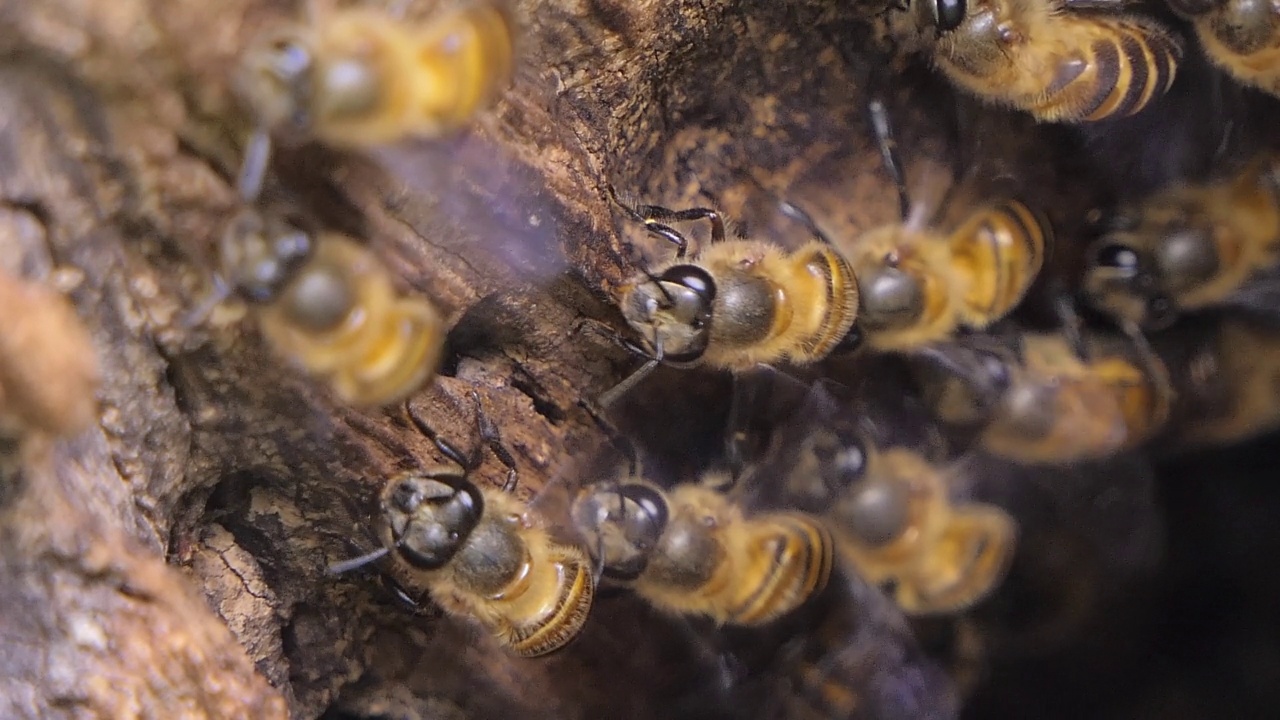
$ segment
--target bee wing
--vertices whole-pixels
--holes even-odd
[[[397,215],[435,246],[458,255],[494,285],[477,289],[481,295],[516,283],[544,281],[564,271],[569,267],[559,242],[565,230],[563,209],[554,201],[541,176],[477,133],[468,132],[454,137],[431,141],[407,141],[371,152],[379,163],[406,186],[402,197],[395,199]]]
[[[599,446],[580,453],[564,454],[559,465],[528,503],[531,512],[542,521],[555,539],[584,547],[594,560],[600,557],[597,546],[601,538],[576,522],[573,513],[575,503],[584,492],[597,485],[619,482],[628,472],[628,459],[609,442],[601,442]]]
[[[1263,320],[1273,323],[1280,323],[1280,266],[1252,276],[1242,287],[1224,299],[1223,305],[1227,308],[1244,312]]]
[[[1084,541],[1101,564],[1121,575],[1140,574],[1154,569],[1162,553],[1165,533],[1162,516],[1157,503],[1154,467],[1144,453],[1130,452],[1103,460],[1078,462],[1065,466],[1026,466],[982,452],[972,452],[955,468],[964,497],[986,500],[1007,508],[1023,528],[1043,528],[1072,535]]]

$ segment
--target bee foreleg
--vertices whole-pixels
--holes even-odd
[[[477,430],[480,438],[491,450],[498,459],[508,470],[507,478],[503,486],[503,492],[514,492],[518,482],[516,466],[514,458],[502,442],[499,430],[484,411],[478,392],[473,389],[470,394],[476,406],[476,418]]]
[[[885,168],[891,177],[898,192],[901,217],[905,219],[910,215],[910,200],[894,134],[888,110],[884,102],[879,98],[873,98],[868,103],[867,107]]]
[[[595,407],[591,402],[584,398],[580,398],[577,404],[588,414],[598,427],[608,438],[610,442],[628,462],[629,468],[628,477],[635,477],[639,475],[638,455],[634,444],[619,431],[615,425],[604,418],[600,408]]]
[[[1087,360],[1089,356],[1088,347],[1084,340],[1083,322],[1069,293],[1061,285],[1060,281],[1054,280],[1053,301],[1054,312],[1057,316],[1061,324],[1063,332],[1070,346],[1080,360]]]

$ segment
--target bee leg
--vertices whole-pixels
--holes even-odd
[[[661,206],[647,205],[632,207],[621,201],[612,185],[608,185],[607,189],[614,203],[621,207],[631,219],[644,225],[647,231],[677,245],[677,258],[685,257],[688,250],[688,239],[665,222],[685,222],[705,219],[709,221],[711,228],[711,243],[724,242],[726,235],[724,222],[720,212],[707,208],[693,208],[682,210],[672,210]]]
[[[491,450],[498,459],[508,470],[507,478],[502,488],[504,492],[514,492],[518,483],[517,471],[514,457],[502,442],[498,428],[488,417],[483,408],[478,392],[473,389],[470,394],[476,406],[476,420],[479,437]]]
[[[410,410],[408,401],[404,401],[404,409],[410,420],[418,430],[435,444],[437,448],[447,459],[461,468],[464,476],[479,466],[480,458],[479,448],[469,458],[456,447],[441,437],[437,432]]]
[[[751,387],[736,374],[731,374],[731,382],[733,387],[726,427],[724,453],[730,476],[729,485],[724,490],[731,489],[738,481],[747,465],[747,449],[750,442],[750,433],[748,427],[748,409],[755,405],[756,397],[755,388]]]
[[[823,243],[829,245],[833,244],[830,238],[818,226],[812,217],[805,211],[796,205],[788,201],[780,201],[779,206],[780,211],[788,217],[802,224],[806,229],[814,238]]]
[[[648,361],[638,369],[600,396],[597,400],[598,406],[607,408],[620,397],[628,392],[647,377],[661,362],[661,354],[648,360]]]
[[[1062,326],[1062,330],[1068,342],[1079,359],[1087,360],[1091,354],[1084,339],[1083,322],[1074,304],[1070,295],[1062,286],[1060,280],[1056,279],[1053,282],[1052,295],[1054,312],[1057,316]]]
[[[577,403],[580,408],[584,410],[597,426],[604,433],[615,448],[628,462],[630,476],[638,476],[638,455],[633,443],[621,433],[615,425],[604,418],[601,410],[588,400],[584,398],[580,398]]]
[[[244,202],[252,202],[258,198],[262,190],[271,156],[271,140],[269,132],[260,127],[251,134],[245,148],[242,164],[237,180],[237,190]]]
[[[1156,352],[1139,326],[1131,321],[1125,321],[1122,330],[1134,345],[1144,368],[1158,391],[1164,398],[1166,405],[1172,403],[1173,390],[1167,366]]]
[[[390,553],[389,548],[383,547],[356,557],[330,564],[327,569],[328,575],[340,575],[366,566],[381,559]]]
[[[910,215],[910,201],[894,134],[887,107],[881,98],[875,97],[869,101],[867,107],[885,168],[891,177],[898,191],[901,217],[905,219]]]
[[[214,286],[213,290],[192,309],[180,317],[178,324],[183,329],[189,331],[203,324],[212,314],[217,306],[229,298],[232,293],[231,288],[221,276],[215,274],[212,279]]]

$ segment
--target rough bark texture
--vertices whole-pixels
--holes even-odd
[[[1079,169],[1055,156],[1059,131],[1001,111],[961,112],[943,85],[882,42],[878,3],[529,0],[517,6],[524,52],[515,86],[472,133],[383,153],[345,154],[314,145],[280,151],[269,188],[321,222],[367,241],[393,269],[402,289],[430,297],[453,321],[446,372],[401,408],[356,412],[273,356],[241,315],[222,310],[193,330],[178,319],[208,293],[215,238],[238,203],[231,183],[249,123],[227,83],[246,38],[265,23],[301,13],[285,2],[170,0],[9,0],[0,5],[0,252],[9,273],[66,285],[95,348],[102,378],[96,427],[59,442],[35,433],[21,444],[22,468],[6,471],[0,559],[0,621],[5,655],[0,708],[3,717],[394,717],[401,718],[658,716],[671,698],[700,693],[726,672],[701,630],[659,615],[626,594],[601,599],[582,638],[565,652],[535,662],[510,658],[474,625],[398,607],[372,571],[331,578],[325,566],[376,547],[370,524],[384,478],[441,459],[408,413],[465,449],[477,445],[474,390],[516,461],[521,498],[584,481],[582,456],[604,442],[577,399],[599,395],[633,366],[627,354],[594,328],[622,326],[610,298],[638,261],[604,189],[606,181],[639,200],[677,207],[714,202],[750,232],[804,238],[775,211],[781,197],[804,205],[837,239],[897,216],[897,201],[862,118],[868,88],[891,98],[916,187],[950,168],[992,163],[985,176],[1014,173],[1069,235],[1096,202],[1091,183],[1064,184]],[[678,450],[661,470],[673,475],[698,467],[724,421],[726,386],[717,374],[662,370],[618,419],[646,447]],[[878,653],[848,659],[848,674],[871,688],[861,703],[882,716],[945,716],[955,711],[951,685],[932,675],[884,601],[850,580],[865,636],[879,638]],[[507,469],[486,451],[475,482],[499,487]]]

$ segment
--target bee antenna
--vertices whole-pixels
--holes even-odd
[[[868,110],[884,165],[894,182],[899,196],[900,214],[904,220],[909,216],[911,204],[900,160],[888,110],[884,102],[879,98],[874,98],[868,102]]]
[[[219,274],[213,274],[214,289],[208,295],[189,311],[181,316],[178,321],[179,326],[189,331],[204,323],[212,314],[217,306],[229,298],[233,291],[229,284]]]
[[[653,356],[642,366],[612,388],[601,395],[597,401],[597,406],[606,407],[610,405],[649,375],[655,368],[663,362],[665,355],[660,335],[655,342],[655,351]]]
[[[641,271],[645,276],[660,292],[668,303],[674,304],[675,300],[665,288],[662,283],[660,277],[653,275],[647,268],[642,268]]]
[[[391,551],[389,548],[383,547],[357,557],[331,564],[327,569],[327,574],[332,575],[340,575],[358,569],[375,562],[388,555]],[[397,541],[397,548],[401,544]]]
[[[635,477],[638,473],[638,455],[634,444],[620,432],[616,426],[604,418],[598,409],[586,400],[580,397],[578,404],[591,418],[606,435],[617,451],[627,459],[630,476]]]
[[[237,189],[244,202],[252,202],[258,198],[262,191],[271,155],[271,140],[269,132],[263,128],[257,128],[250,136],[245,148],[242,164],[237,180]]]

